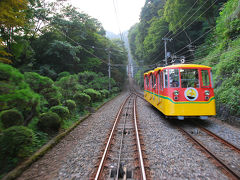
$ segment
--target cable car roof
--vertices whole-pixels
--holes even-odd
[[[195,68],[193,67],[198,68],[211,68],[211,67],[203,65],[195,64],[175,64],[177,65],[172,65],[164,67],[165,68],[171,68],[178,67],[182,68],[186,67],[190,67]]]
[[[151,70],[147,72],[147,74],[154,73],[154,70]]]
[[[158,67],[154,69],[155,72],[163,69],[163,67]]]

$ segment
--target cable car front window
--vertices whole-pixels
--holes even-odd
[[[169,77],[170,87],[177,88],[175,87],[179,87],[180,83],[179,85],[179,70],[177,69],[169,69]]]
[[[199,78],[198,69],[180,69],[181,77],[181,86],[182,88],[186,88],[190,87],[199,88]]]

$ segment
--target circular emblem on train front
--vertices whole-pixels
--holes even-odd
[[[195,101],[198,97],[198,91],[194,88],[187,88],[184,93],[186,99],[190,101]]]

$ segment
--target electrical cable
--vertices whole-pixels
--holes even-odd
[[[123,41],[123,37],[120,26],[118,15],[116,6],[115,1],[116,0],[113,0],[113,4],[115,13],[118,26],[120,35],[121,41]]]
[[[99,57],[95,55],[80,44],[71,38],[69,37],[65,34],[55,27],[56,29],[57,30],[63,35],[75,43],[80,46],[87,52],[98,59],[104,63],[108,65],[108,62],[107,62]],[[111,64],[111,66],[121,66],[118,64]]]
[[[176,52],[175,54],[178,54],[176,53],[180,52],[187,47],[195,42],[201,38],[205,35],[207,34],[214,29],[216,28],[214,27],[212,27],[212,28],[203,34],[192,42],[187,45],[181,49]]]
[[[198,54],[203,51],[205,51],[206,48],[216,47],[218,44],[214,44],[216,45],[208,45],[204,47],[201,48],[204,48],[200,50],[195,53],[194,54],[194,55]],[[238,34],[236,37],[235,35],[232,39],[238,38],[239,36]],[[180,56],[187,53],[189,51],[186,51],[186,52],[180,55]],[[192,56],[193,55],[188,55],[190,56],[186,56],[185,58]],[[199,45],[198,47],[200,47]]]
[[[220,56],[223,55],[221,54],[227,52],[230,50],[226,50],[222,52],[221,52],[217,55],[212,56],[207,58],[206,56],[201,57],[197,59],[192,59],[186,60],[189,62],[197,61],[202,59],[205,58],[203,59],[208,59]],[[236,46],[238,47],[236,48],[230,49],[234,51],[236,50],[239,50],[240,53],[240,46]],[[229,55],[230,58],[232,55]],[[227,55],[226,57],[228,57]]]
[[[177,33],[177,34],[170,38],[175,38],[177,36],[182,32],[185,30],[191,25],[198,19],[206,12],[218,1],[216,0],[210,5],[212,6],[210,6],[201,14],[191,23],[181,31]],[[205,4],[207,1],[204,3]]]
[[[198,1],[199,0],[195,1],[195,2],[192,6],[184,15],[178,22],[176,26],[178,26],[180,24],[181,20],[183,20],[185,16],[189,13],[192,8],[193,10],[193,8]],[[166,37],[170,32],[169,30],[168,33],[163,36]],[[194,13],[195,14],[197,11]],[[178,30],[179,30],[179,29],[178,28]]]

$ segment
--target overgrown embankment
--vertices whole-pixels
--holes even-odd
[[[209,38],[202,46],[199,50],[203,49],[205,45],[206,46],[211,47],[207,49],[208,55],[200,60],[199,63],[205,64],[213,67],[213,78],[214,76],[217,111],[218,116],[223,117],[223,119],[230,121],[234,123],[240,124],[240,64],[240,36],[239,38],[240,31],[240,0],[229,0],[224,6],[221,12],[219,17],[217,18],[215,31],[211,35]]]
[[[119,92],[119,88],[115,86],[116,84],[112,78],[111,83],[113,87],[111,91],[107,91],[109,81],[108,77],[103,76],[101,73],[89,72],[87,71],[76,74],[63,73],[59,74],[58,80],[54,81],[47,77],[34,72],[27,72],[23,74],[19,72],[16,68],[6,64],[0,63],[0,103],[0,133],[0,174],[4,174],[13,168],[23,160],[28,157],[34,152],[59,133],[67,129],[80,118],[79,117],[92,111],[103,102]]]

